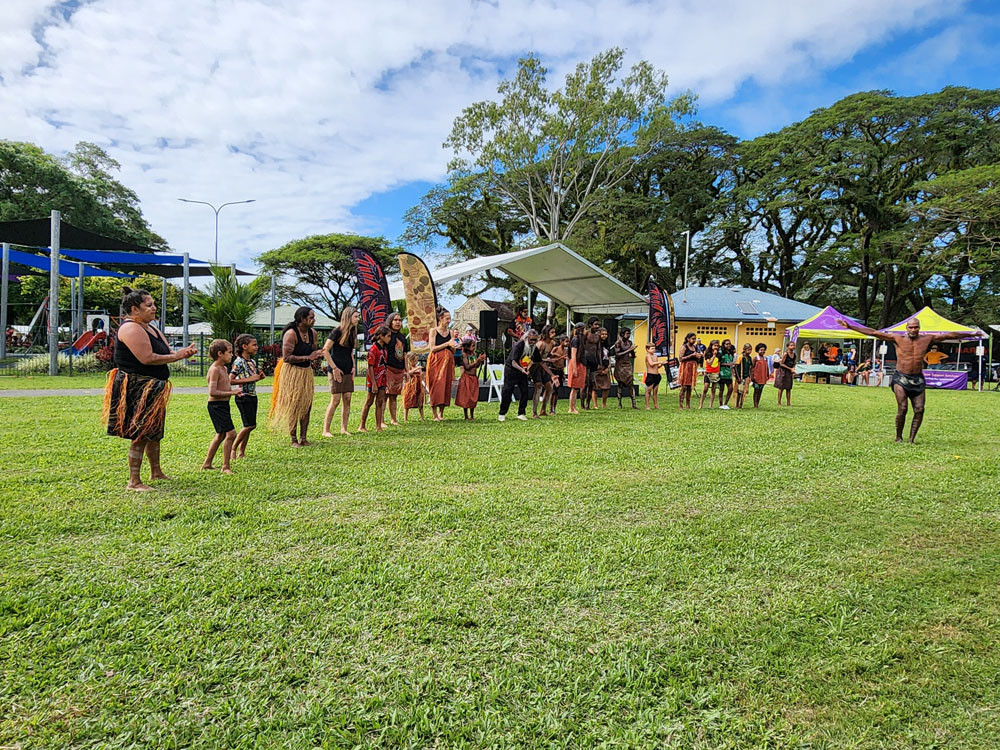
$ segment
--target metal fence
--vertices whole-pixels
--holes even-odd
[[[48,376],[50,361],[47,345],[47,331],[44,322],[25,332],[26,325],[6,331],[4,356],[0,360],[0,378],[30,378]],[[113,340],[106,337],[98,344],[77,349],[74,345],[80,340],[80,335],[71,335],[69,326],[60,329],[58,364],[58,375],[66,377],[101,376],[113,368]],[[196,356],[169,365],[172,376],[204,376],[212,362],[207,350],[213,337],[205,334],[191,335],[190,342],[198,347]],[[275,335],[276,342],[269,343],[269,334],[266,330],[258,332],[258,365],[266,375],[271,375],[280,356],[280,332]],[[358,375],[364,376],[366,369],[366,362],[363,350],[357,353]],[[325,377],[324,362],[321,358],[314,366],[317,377]],[[183,344],[180,336],[167,336],[172,348],[178,348]],[[70,310],[61,311],[61,320],[70,320]]]

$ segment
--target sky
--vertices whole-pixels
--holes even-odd
[[[311,234],[350,232],[396,239],[403,229],[403,215],[433,185],[444,180],[450,152],[441,147],[456,116],[470,103],[496,96],[496,84],[515,69],[518,57],[534,52],[549,69],[553,88],[579,62],[615,45],[626,49],[629,63],[645,58],[669,75],[672,95],[689,90],[698,95],[698,119],[745,138],[778,129],[859,90],[886,89],[909,95],[955,86],[996,87],[1000,44],[1000,6],[990,0],[714,0],[538,0],[377,0],[363,3],[323,0],[99,0],[64,2],[13,0],[0,4],[0,138],[32,142],[60,156],[82,140],[98,143],[123,165],[119,179],[137,192],[149,223],[176,251],[211,260],[215,222],[210,207],[178,202],[180,197],[216,203],[253,199],[253,204],[228,206],[220,214],[220,261],[252,270],[256,254]]]

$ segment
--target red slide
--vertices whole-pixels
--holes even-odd
[[[87,331],[80,336],[74,343],[72,349],[74,354],[79,354],[88,350],[96,343],[106,336],[103,331],[98,331],[96,334],[92,331]]]

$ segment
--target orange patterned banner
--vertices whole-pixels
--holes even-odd
[[[415,352],[428,348],[431,330],[436,324],[436,314],[437,300],[435,287],[427,266],[418,256],[408,253],[400,253],[398,256],[407,308],[407,317],[411,346]]]

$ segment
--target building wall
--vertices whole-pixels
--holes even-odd
[[[688,333],[694,332],[706,346],[712,339],[731,339],[738,350],[742,349],[743,344],[749,342],[755,347],[758,343],[765,343],[768,347],[768,354],[783,346],[785,332],[793,324],[775,323],[775,329],[768,329],[766,323],[762,324],[758,322],[737,324],[737,322],[711,321],[697,321],[679,320],[675,326],[675,339],[678,347]],[[648,339],[648,321],[637,321],[633,335],[634,339],[643,350]]]
[[[460,331],[464,331],[467,325],[472,325],[477,331],[479,326],[479,315],[481,311],[490,309],[486,302],[477,295],[468,299],[453,312],[453,327]]]

